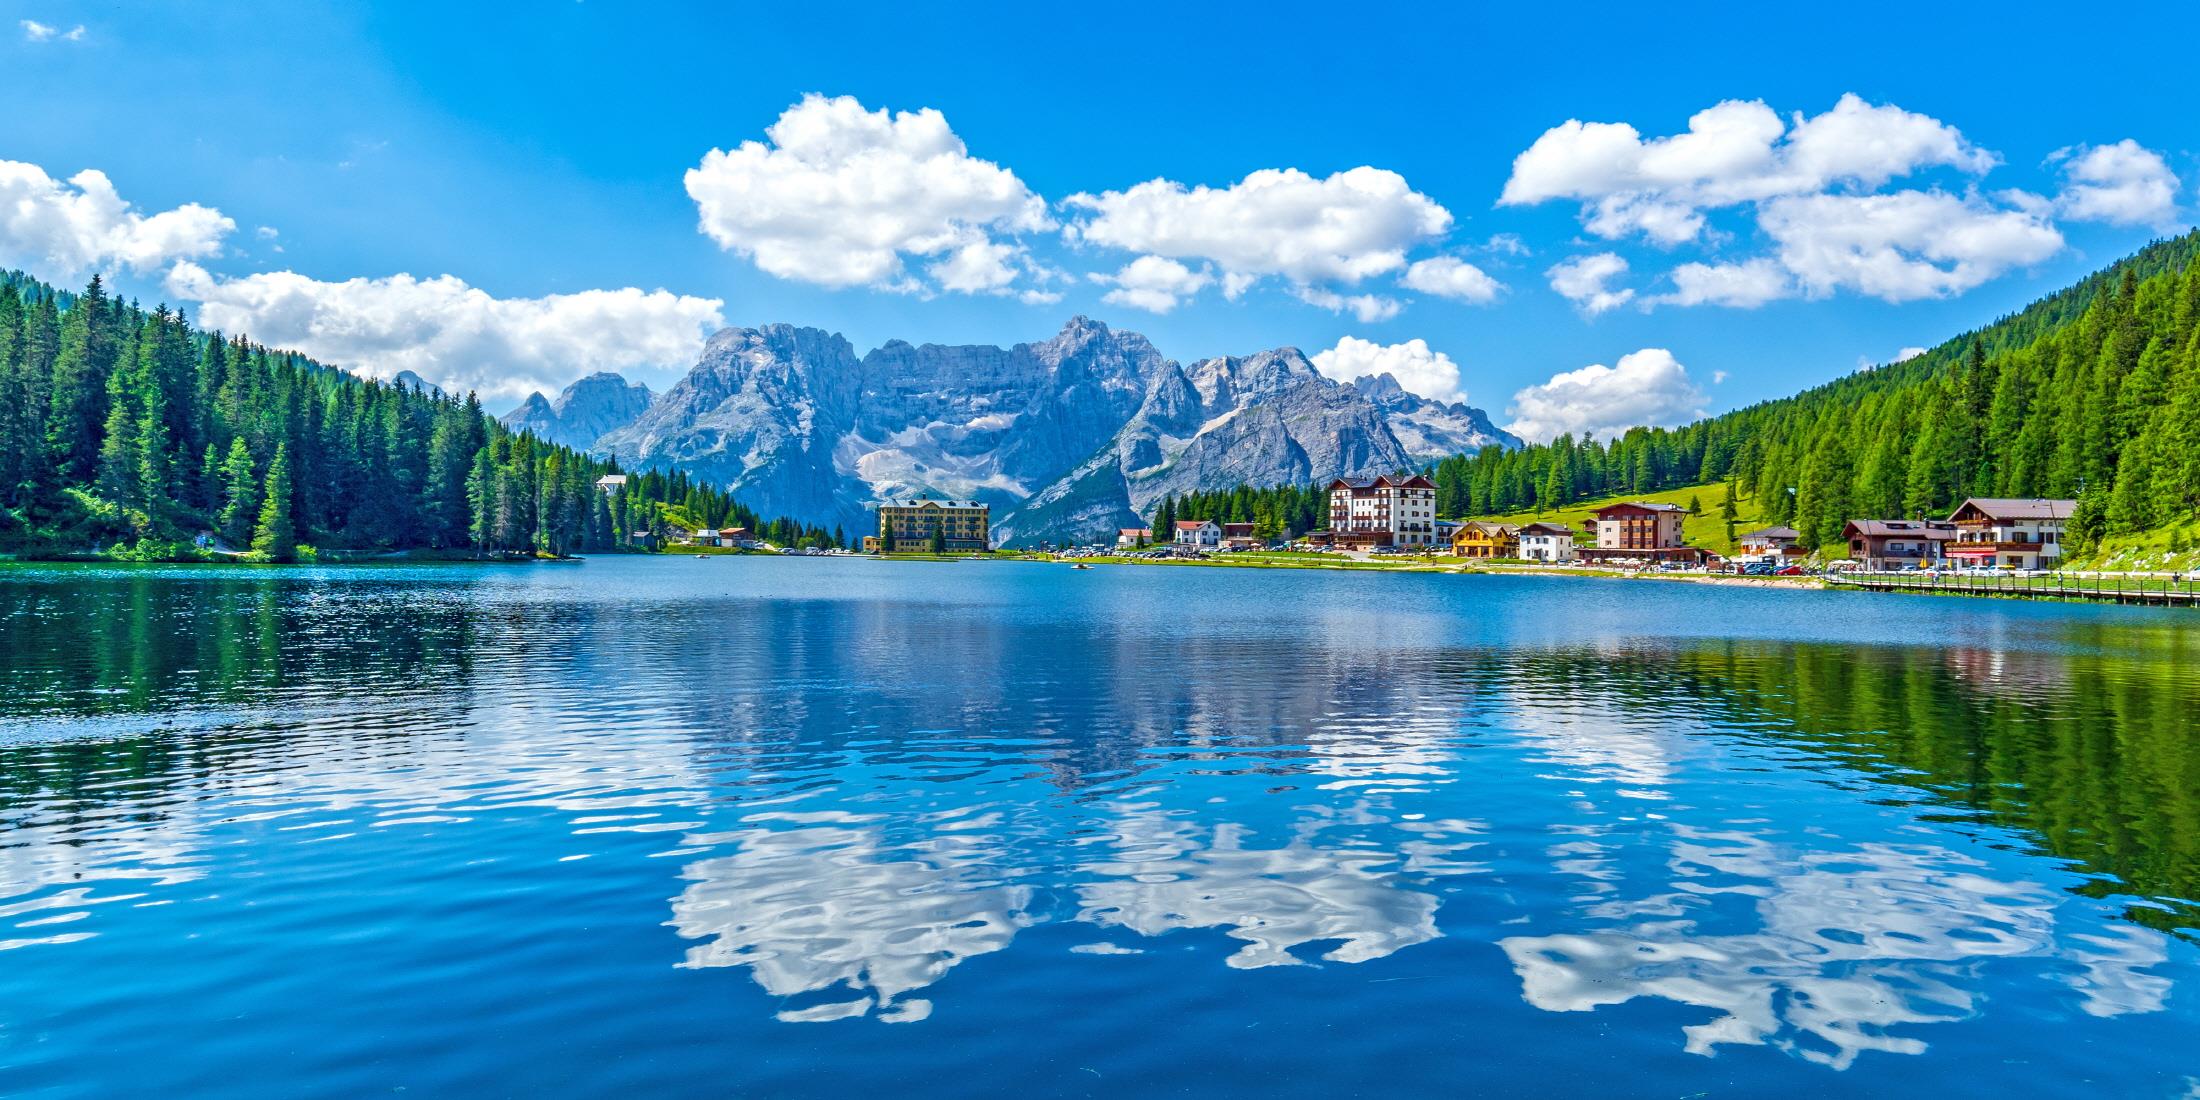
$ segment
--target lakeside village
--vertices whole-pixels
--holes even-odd
[[[1622,501],[1595,510],[1581,529],[1558,522],[1449,521],[1435,516],[1435,485],[1422,475],[1333,480],[1327,487],[1329,526],[1290,539],[1264,535],[1256,524],[1183,518],[1159,534],[1149,527],[1119,528],[1113,544],[1068,547],[1044,552],[1057,559],[1205,560],[1232,554],[1330,555],[1363,560],[1401,556],[1493,565],[1628,572],[1690,572],[1792,577],[1827,572],[2034,575],[2055,569],[2063,556],[2063,536],[2076,500],[1968,498],[1945,519],[1852,519],[1844,527],[1848,557],[1820,563],[1792,527],[1772,526],[1741,534],[1734,552],[1723,556],[1687,542],[1682,529],[1689,510],[1670,503]],[[876,508],[877,533],[862,537],[862,553],[875,555],[959,556],[992,552],[990,510],[983,502],[921,499],[883,503]],[[770,550],[746,528],[696,529],[681,541],[688,546]]]

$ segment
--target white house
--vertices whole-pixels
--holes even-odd
[[[623,474],[612,474],[599,477],[594,484],[601,491],[608,493],[616,493],[624,489],[628,481],[628,476]]]
[[[1783,567],[1792,559],[1807,557],[1808,551],[1798,545],[1801,535],[1793,528],[1777,525],[1752,531],[1740,536],[1734,561],[1746,563],[1761,562]]]
[[[1219,546],[1223,534],[1220,525],[1212,521],[1202,520],[1177,520],[1175,524],[1174,541],[1177,546],[1190,549],[1211,550]]]
[[[1949,517],[1957,532],[1955,540],[1944,549],[1947,557],[1956,564],[2017,569],[2046,568],[2062,558],[2062,537],[2077,501],[2068,499],[1967,498]]]
[[[1548,562],[1569,562],[1577,559],[1574,531],[1567,525],[1542,522],[1533,522],[1518,528],[1519,554],[1524,560]]]

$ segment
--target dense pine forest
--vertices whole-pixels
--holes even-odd
[[[1944,514],[1967,496],[2077,498],[2072,545],[2080,551],[2104,538],[2190,520],[2200,509],[2200,263],[2200,232],[2162,242],[1992,325],[1949,341],[1914,359],[1857,373],[1794,396],[1762,403],[1675,429],[1635,429],[1612,441],[1560,437],[1548,444],[1452,457],[1434,467],[1440,516],[1477,516],[1559,506],[1572,501],[1726,481],[1738,484],[1776,520],[1792,524],[1812,547],[1839,543],[1845,520]]]
[[[1184,494],[1165,498],[1157,507],[1151,521],[1156,538],[1167,542],[1176,520],[1209,520],[1219,523],[1252,523],[1257,538],[1270,539],[1290,537],[1328,525],[1328,494],[1324,486],[1254,488],[1242,484],[1236,488]]]
[[[239,338],[195,331],[180,314],[159,306],[149,312],[110,295],[97,276],[81,294],[67,295],[16,272],[0,273],[0,550],[28,557],[98,553],[119,558],[181,560],[230,554],[265,561],[292,561],[327,549],[525,556],[657,549],[677,526],[747,525],[782,545],[839,545],[840,533],[760,517],[714,488],[656,470],[632,475],[621,492],[601,492],[595,483],[618,467],[499,426],[477,401],[366,379]]]

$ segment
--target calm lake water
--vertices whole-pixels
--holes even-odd
[[[2200,1073],[2200,615],[2111,608],[1558,579],[833,560],[652,558],[532,566],[327,569],[0,567],[0,1095],[879,1095],[1417,1094],[1676,1095],[1699,1093],[2188,1095]]]

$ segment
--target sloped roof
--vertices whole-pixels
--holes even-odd
[[[1518,529],[1511,525],[1492,521],[1470,521],[1462,525],[1461,531],[1471,530],[1486,536],[1501,536],[1516,533]]]
[[[1342,488],[1356,490],[1363,490],[1380,487],[1419,488],[1433,489],[1434,485],[1424,476],[1416,474],[1401,478],[1388,475],[1364,478],[1336,478],[1328,485],[1331,490]]]
[[[1946,541],[1954,539],[1957,534],[1952,525],[1942,521],[1894,520],[1849,520],[1844,529],[1844,537],[1874,537],[1919,539],[1929,541]]]
[[[1534,534],[1557,535],[1565,535],[1570,536],[1575,533],[1569,525],[1538,521],[1520,527],[1518,533],[1522,535]]]
[[[1630,501],[1616,503],[1597,510],[1596,515],[1600,516],[1610,513],[1631,509],[1655,513],[1665,512],[1676,513],[1685,513],[1686,509],[1671,504]]]
[[[1801,537],[1799,532],[1793,528],[1782,526],[1771,526],[1747,533],[1739,537],[1744,540],[1777,539],[1797,539]]]
[[[2068,499],[2020,498],[1973,498],[1966,499],[1951,515],[1951,519],[1962,514],[1968,509],[1974,509],[1987,518],[1997,520],[2069,519],[2077,501]]]

